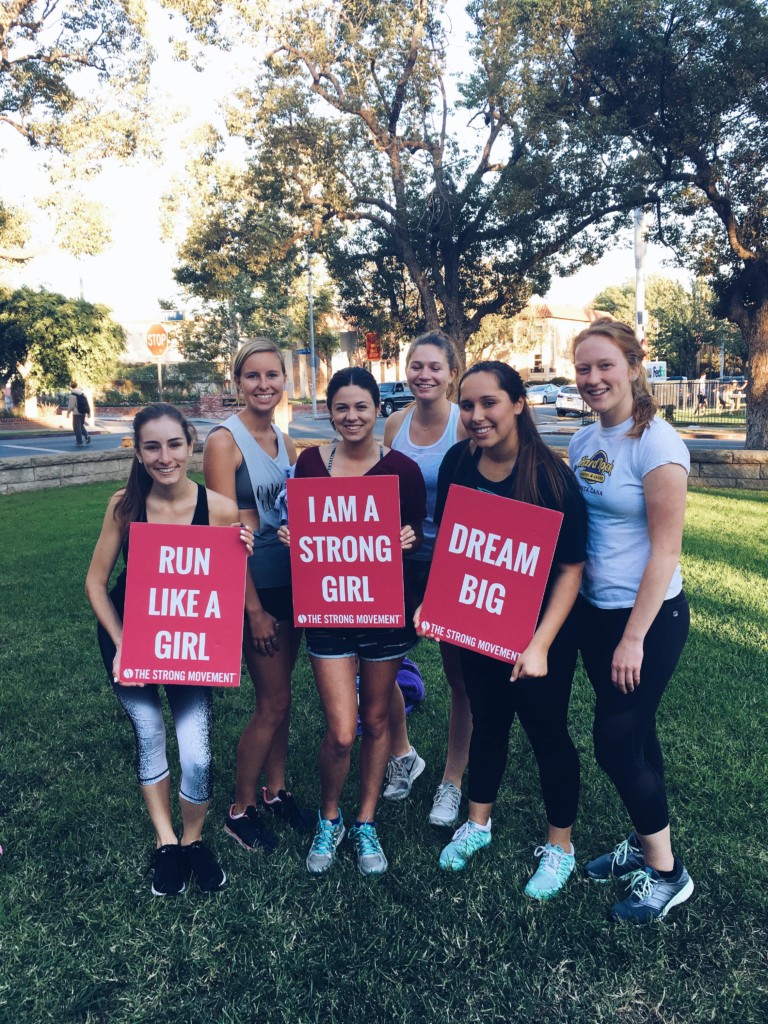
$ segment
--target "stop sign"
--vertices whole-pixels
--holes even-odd
[[[168,338],[168,334],[165,328],[162,324],[153,324],[149,329],[147,333],[147,346],[151,355],[157,357],[161,357],[167,348]]]

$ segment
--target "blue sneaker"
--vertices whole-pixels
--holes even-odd
[[[664,878],[647,865],[642,869],[634,872],[630,880],[630,895],[623,900],[614,904],[608,914],[611,921],[624,921],[634,924],[644,924],[664,918],[673,907],[686,901],[694,891],[694,884],[684,866],[676,860],[676,865],[679,869],[678,877],[672,879]]]
[[[634,832],[617,845],[614,850],[599,857],[587,863],[584,868],[584,875],[594,881],[603,882],[626,878],[637,871],[642,871],[645,866],[643,851]]]
[[[322,818],[319,811],[314,838],[306,859],[306,867],[309,873],[315,875],[323,875],[329,871],[335,858],[337,848],[346,833],[340,810],[338,823]]]
[[[524,889],[525,895],[538,900],[548,900],[557,894],[563,887],[568,878],[575,869],[575,853],[566,853],[560,846],[547,843],[543,846],[538,846],[534,851],[534,856],[541,858],[538,868]]]
[[[383,851],[373,822],[364,822],[351,826],[349,834],[354,846],[358,869],[363,876],[382,874],[388,869],[388,861]]]
[[[488,827],[484,828],[469,819],[454,834],[451,842],[441,851],[439,863],[442,869],[457,871],[462,870],[473,855],[479,850],[491,844],[491,822],[489,818]]]

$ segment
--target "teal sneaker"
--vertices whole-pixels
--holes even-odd
[[[491,823],[490,818],[486,830],[469,819],[455,832],[451,842],[441,851],[439,863],[442,869],[457,871],[462,870],[473,855],[479,850],[491,844]]]
[[[609,919],[615,922],[622,921],[640,925],[663,919],[672,908],[686,901],[694,891],[694,883],[684,866],[676,859],[677,874],[673,879],[664,878],[647,865],[641,870],[634,871],[630,879],[630,894],[623,900],[614,904],[609,913]]]
[[[587,863],[584,868],[584,874],[593,881],[606,882],[615,879],[627,878],[636,871],[641,870],[645,867],[643,851],[634,831],[610,852],[604,854]]]
[[[357,823],[350,828],[349,834],[354,846],[355,854],[359,871],[365,876],[382,874],[388,869],[388,861],[383,851],[373,822]]]
[[[534,856],[541,858],[538,868],[524,889],[525,895],[538,900],[547,900],[555,896],[563,887],[568,878],[575,869],[575,853],[566,853],[560,846],[547,843],[543,846],[538,846],[534,851]]]
[[[335,858],[337,848],[346,833],[340,811],[338,823],[322,818],[318,811],[318,820],[313,841],[306,859],[306,867],[309,873],[315,875],[323,875],[329,871]]]

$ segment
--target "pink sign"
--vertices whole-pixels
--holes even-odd
[[[350,478],[301,478],[287,481],[295,623],[302,626],[345,627],[401,627],[405,624],[402,555],[400,543],[399,480],[394,475]]]
[[[121,657],[121,681],[130,682],[224,686],[239,686],[240,677],[247,551],[240,538],[240,527],[183,526],[137,523],[130,526],[130,550]]]
[[[534,634],[563,517],[562,513],[457,485],[451,485],[436,542],[433,560],[421,613],[421,627],[433,637],[513,664],[528,645]]]

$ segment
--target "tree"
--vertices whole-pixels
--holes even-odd
[[[768,12],[764,0],[647,0],[642,5],[630,0],[561,0],[556,21],[536,29],[542,53],[537,82],[550,90],[550,105],[560,116],[594,127],[607,142],[624,139],[656,180],[647,195],[657,212],[657,234],[697,276],[709,277],[717,299],[716,314],[739,326],[748,349],[750,389],[747,410],[747,447],[768,449]]]
[[[474,69],[462,84],[460,105],[469,123],[460,131],[457,106],[449,94],[444,5],[436,0],[333,2],[306,0],[276,7],[263,1],[245,6],[224,1],[223,6],[250,19],[250,28],[275,40],[265,68],[250,90],[241,92],[229,125],[250,143],[252,155],[239,197],[244,210],[279,209],[293,222],[293,233],[282,240],[283,252],[302,237],[316,235],[350,316],[358,320],[366,314],[362,299],[372,299],[371,319],[398,324],[404,332],[442,326],[463,352],[466,341],[489,314],[513,315],[534,292],[546,292],[553,271],[566,272],[598,256],[601,237],[587,228],[609,232],[614,224],[604,218],[628,210],[636,200],[626,172],[628,157],[622,142],[607,147],[598,160],[589,134],[547,114],[536,90],[528,89],[527,52],[508,40],[503,50],[489,43],[482,5],[475,5]],[[550,10],[554,0],[539,0],[530,6]],[[186,0],[166,0],[166,5],[189,9]]]
[[[0,291],[0,385],[15,377],[24,377],[28,394],[40,391],[54,391],[68,386],[72,378],[97,386],[110,379],[120,355],[125,350],[125,331],[110,317],[108,308],[40,289],[23,288],[13,291]]]
[[[649,317],[647,337],[652,358],[666,360],[668,372],[693,378],[699,375],[702,352],[720,351],[722,347],[739,373],[743,370],[742,361],[745,355],[742,339],[737,328],[717,318],[714,313],[715,300],[711,288],[702,280],[695,280],[689,291],[679,282],[657,275],[650,275],[646,285],[646,307]],[[593,308],[606,311],[616,318],[629,323],[633,323],[635,310],[635,285],[632,279],[619,286],[610,286],[596,296],[590,304]]]
[[[93,210],[72,182],[96,174],[105,156],[127,157],[136,152],[146,131],[145,89],[151,53],[144,39],[146,15],[143,0],[10,0],[0,8],[0,127],[21,137],[32,146],[65,155],[71,162],[67,172],[55,171],[58,182],[52,209],[61,230],[63,246],[76,253],[96,253],[103,245],[105,236],[99,225],[93,225]],[[0,247],[0,259],[28,259],[18,245]],[[87,228],[83,233],[74,229],[82,220]]]

